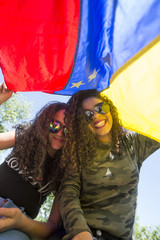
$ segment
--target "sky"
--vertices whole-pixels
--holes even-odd
[[[160,227],[160,173],[160,149],[153,154],[143,163],[140,174],[140,178],[138,190],[137,211],[138,223],[142,226],[152,226],[159,225]],[[27,101],[32,102],[33,102],[33,108],[31,114],[31,119],[33,119],[35,115],[44,105],[50,101],[54,101],[67,102],[69,98],[68,96],[57,95],[38,92],[22,92],[19,94],[21,94],[25,97]],[[3,82],[3,76],[1,72],[0,73],[0,83]]]

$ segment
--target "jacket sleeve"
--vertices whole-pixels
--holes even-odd
[[[158,149],[160,148],[160,142],[158,142],[148,137],[137,133],[133,133],[131,136],[131,146],[133,143],[135,153],[136,153],[138,161],[138,164],[139,168],[140,168],[144,160],[145,160],[153,153]]]
[[[64,226],[66,230],[67,234],[63,239],[65,240],[70,239],[80,232],[87,231],[91,233],[90,228],[89,228],[83,215],[83,212],[80,205],[80,195],[81,185],[80,176],[77,174],[74,175],[64,179],[60,187],[59,194],[59,198],[60,210],[63,221]]]

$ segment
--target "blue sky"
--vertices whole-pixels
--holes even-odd
[[[151,226],[160,225],[160,205],[159,207],[160,199],[160,173],[159,175],[160,169],[160,150],[157,150],[156,152],[145,161],[142,167],[140,175],[139,189],[138,198],[137,215],[139,219],[138,221],[140,225],[145,226]],[[24,93],[20,93],[30,102],[33,102],[33,110],[31,114],[31,119],[35,116],[36,112],[38,112],[47,102],[52,101],[57,101],[66,102],[70,98],[66,96],[65,96],[46,94],[48,93],[34,92],[22,92]],[[1,73],[0,74],[0,82],[3,82],[3,77]]]

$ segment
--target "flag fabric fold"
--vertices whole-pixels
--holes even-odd
[[[107,0],[87,0],[83,1],[77,0],[51,0],[41,1],[37,0],[13,1],[5,0],[0,2],[0,31],[1,35],[0,42],[0,63],[6,84],[9,89],[16,91],[42,91],[50,93],[54,93],[70,95],[81,89],[91,88],[95,88],[99,91],[109,86],[109,80],[111,76],[110,56],[112,51],[112,39],[113,21],[115,10],[115,2]]]
[[[159,125],[160,119],[160,83],[159,79],[160,73],[160,51],[159,47],[160,31],[160,0],[148,0],[147,2],[144,0],[139,1],[137,0],[131,1],[123,0],[119,0],[116,7],[113,36],[113,54],[112,65],[113,73],[110,83],[110,87],[102,93],[110,97],[118,109],[124,127],[130,130],[136,131],[143,134],[160,141],[160,129]]]
[[[126,0],[117,0],[112,1],[108,0],[50,0],[42,1],[36,0],[14,1],[4,0],[0,2],[0,64],[8,89],[15,91],[42,91],[48,93],[71,95],[79,90],[94,88],[110,97],[118,109],[124,126],[129,129],[139,132],[158,140],[160,139],[160,131],[159,126],[160,118],[159,114],[160,106],[160,87],[159,83],[160,55],[159,43],[160,29],[160,0],[134,0],[130,1]]]
[[[0,62],[5,81],[9,89],[17,91],[44,91],[53,93],[53,90],[60,90],[65,86],[66,82],[70,75],[72,68],[74,58],[78,35],[79,11],[79,0],[66,0],[54,1],[50,0],[42,1],[35,0],[17,1],[19,0],[12,1],[6,0],[4,1],[0,1],[0,31],[1,35],[0,40]]]
[[[136,54],[143,48],[156,38],[160,33],[160,0],[134,0],[130,1],[126,0],[118,0],[117,3],[116,8],[114,25],[113,40],[113,62],[112,64],[113,72],[116,72],[122,65]]]
[[[154,40],[137,54],[122,66],[112,77],[112,82],[110,86],[107,90],[102,91],[102,95],[107,95],[113,102],[119,111],[120,119],[122,119],[122,125],[126,128],[130,130],[135,131],[154,139],[160,142],[160,79],[160,64],[159,60],[160,58],[159,54],[160,52],[160,37],[158,37]],[[143,68],[146,71],[142,71]]]

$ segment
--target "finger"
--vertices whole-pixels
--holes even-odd
[[[13,219],[11,218],[4,217],[0,217],[0,232],[2,232],[13,228]]]
[[[1,87],[2,93],[9,93],[10,95],[14,92],[10,90],[9,90],[6,85],[4,81],[2,84],[2,89]]]
[[[13,208],[0,208],[0,216],[12,218],[15,212],[15,209]]]
[[[5,83],[2,83],[2,92],[4,93],[9,92],[9,91]]]

